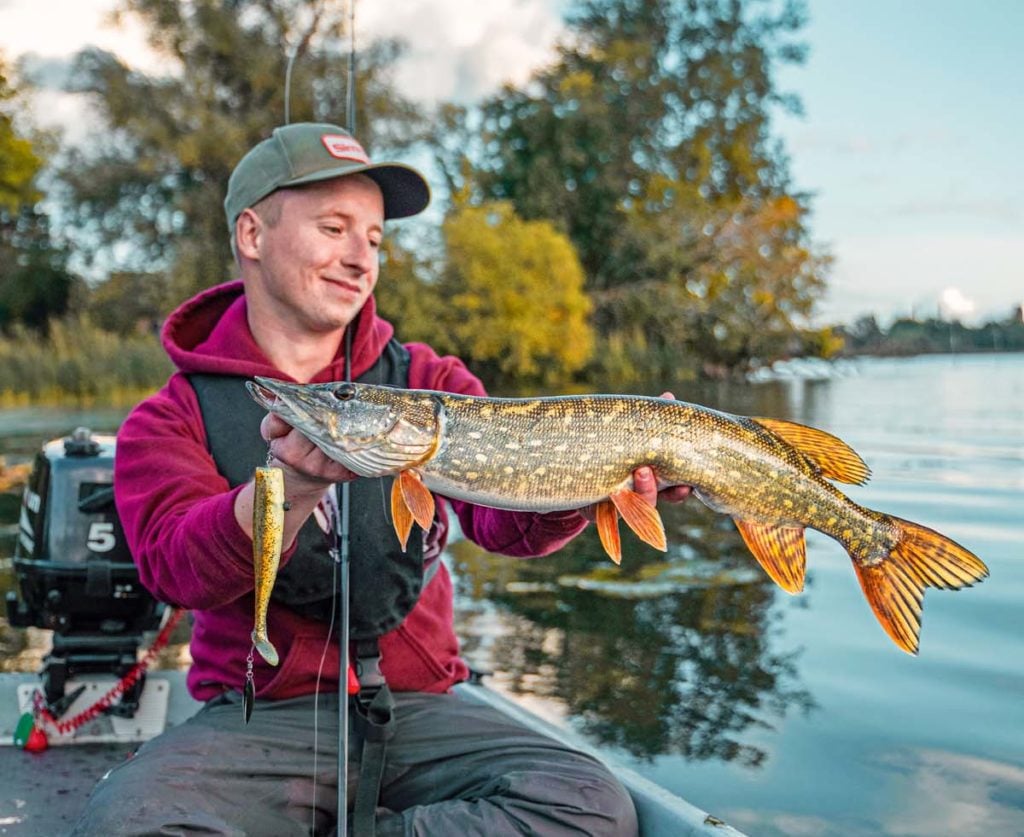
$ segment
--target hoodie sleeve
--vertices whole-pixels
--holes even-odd
[[[235,520],[234,501],[240,487],[233,490],[218,472],[205,444],[205,433],[194,390],[181,373],[172,377],[165,388],[136,407],[124,422],[118,434],[114,484],[116,505],[143,584],[160,600],[191,609],[208,609],[225,604],[253,590],[252,542]]]
[[[465,536],[486,550],[516,557],[534,557],[546,555],[558,550],[580,533],[587,525],[586,519],[575,510],[546,513],[519,512],[500,510],[449,499]],[[440,357],[429,347],[423,344],[408,344],[411,358],[409,380],[410,388],[430,389],[461,394],[482,396],[487,394],[482,384],[459,359],[451,356]]]

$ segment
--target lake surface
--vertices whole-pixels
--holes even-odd
[[[834,432],[857,449],[874,471],[868,486],[843,488],[856,502],[939,529],[986,560],[992,576],[979,586],[958,592],[932,590],[926,595],[920,656],[899,652],[875,621],[842,547],[818,533],[809,533],[807,590],[794,598],[775,587],[749,555],[730,521],[693,501],[664,511],[671,548],[667,556],[649,549],[624,530],[622,569],[610,565],[590,531],[556,556],[524,562],[487,555],[465,540],[452,544],[447,558],[457,577],[457,618],[466,656],[475,667],[493,672],[488,681],[541,714],[573,728],[657,782],[753,835],[1004,835],[1024,833],[1024,354],[857,361],[838,368],[828,380],[794,379],[743,386],[675,387],[678,397],[739,413],[790,418]],[[10,463],[27,459],[43,440],[83,425],[114,430],[124,411],[92,412],[0,411],[0,451]],[[8,628],[0,646],[10,660],[30,661],[39,635],[18,644]],[[169,664],[181,658],[181,649],[162,658]]]

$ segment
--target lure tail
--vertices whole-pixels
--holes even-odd
[[[988,576],[988,568],[978,557],[954,541],[929,528],[892,516],[876,513],[879,519],[898,528],[899,539],[887,556],[878,561],[867,562],[851,553],[860,584],[871,607],[884,630],[901,649],[911,654],[918,652],[921,615],[925,588],[959,589],[973,585]]]

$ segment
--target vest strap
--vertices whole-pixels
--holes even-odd
[[[360,683],[359,693],[350,698],[354,728],[363,740],[361,761],[353,812],[353,833],[362,837],[375,837],[376,809],[380,796],[388,741],[392,738],[396,730],[395,705],[393,697],[380,670],[380,653],[376,639],[356,642],[357,663],[356,668]]]

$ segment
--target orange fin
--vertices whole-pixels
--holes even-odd
[[[426,487],[417,473],[411,470],[399,472],[397,479],[401,487],[402,497],[414,520],[426,531],[432,526],[435,510],[435,502],[432,494]]]
[[[835,436],[819,429],[784,420],[768,418],[753,418],[752,420],[782,439],[810,459],[820,470],[825,477],[844,483],[853,484],[863,484],[867,482],[871,473],[869,468],[859,455],[847,444]]]
[[[596,523],[601,543],[611,560],[617,565],[621,564],[621,544],[618,525],[618,515],[615,505],[609,501],[603,501],[596,506]]]
[[[642,541],[661,551],[667,551],[667,544],[664,526],[656,507],[651,505],[638,493],[630,489],[623,488],[610,494],[610,499],[627,524]]]
[[[391,498],[391,510],[393,525],[403,551],[406,550],[408,540],[414,519],[404,499],[399,478],[396,477],[392,483]]]
[[[747,546],[771,578],[785,591],[792,594],[802,592],[804,585],[806,559],[804,531],[804,527],[785,527],[774,524],[764,524],[733,518]]]
[[[894,517],[878,515],[900,529],[900,539],[888,556],[876,563],[865,564],[852,555],[857,575],[866,598],[884,630],[902,650],[915,655],[918,650],[924,587],[956,589],[973,585],[988,575],[988,568],[979,558],[962,546],[929,528]]]

